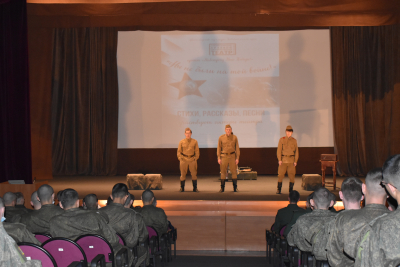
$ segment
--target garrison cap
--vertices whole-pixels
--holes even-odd
[[[228,128],[233,128],[229,125],[231,124],[227,124],[225,127],[225,129]]]
[[[190,131],[192,134],[192,130],[189,128],[185,128],[185,132],[188,131]]]
[[[286,131],[290,131],[293,132],[293,128],[289,125],[286,127]]]
[[[386,183],[390,184],[399,189],[400,189],[400,154],[399,154],[392,156],[387,159],[382,168],[383,173],[382,177],[383,177],[382,181]]]

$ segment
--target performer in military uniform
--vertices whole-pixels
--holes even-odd
[[[181,177],[180,175],[181,187],[179,191],[184,192],[186,176],[188,167],[192,176],[193,192],[198,192],[197,185],[197,161],[199,158],[199,149],[198,142],[194,139],[191,138],[192,132],[190,128],[185,128],[185,139],[182,139],[179,143],[177,151],[177,156],[180,163],[180,167]]]
[[[240,151],[238,142],[238,138],[232,133],[232,129],[229,124],[225,126],[225,134],[219,137],[217,150],[218,162],[220,164],[221,178],[221,187],[220,192],[224,192],[225,186],[226,175],[228,167],[228,165],[232,174],[233,186],[234,192],[238,192],[237,185],[237,166],[239,162]]]
[[[299,157],[299,153],[296,139],[292,138],[293,129],[289,124],[286,128],[286,136],[281,138],[278,145],[277,152],[277,156],[279,164],[278,171],[278,179],[277,194],[281,193],[282,183],[284,176],[287,171],[290,181],[289,188],[289,192],[292,192],[295,181],[295,178],[297,162]]]

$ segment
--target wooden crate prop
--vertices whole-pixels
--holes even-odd
[[[314,191],[320,187],[322,187],[322,179],[321,175],[317,174],[303,174],[302,177],[302,188],[307,191]]]
[[[147,175],[139,174],[127,174],[127,185],[129,190],[143,190],[147,189],[156,190],[161,190],[162,188],[162,175],[160,174],[145,174]]]

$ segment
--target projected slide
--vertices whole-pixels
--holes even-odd
[[[201,148],[217,148],[218,137],[224,133],[224,125],[230,124],[242,147],[276,147],[280,137],[284,136],[286,124],[294,128],[293,136],[297,139],[299,147],[333,147],[333,139],[329,29],[320,30],[232,32],[224,31],[200,32],[178,31],[157,32],[141,31],[119,31],[117,52],[119,95],[118,136],[118,148],[176,148],[180,140],[184,138],[184,128],[190,127]]]
[[[241,137],[239,141],[247,147],[274,146],[276,140],[263,138],[261,143],[257,136],[258,132],[264,132],[268,131],[279,136],[279,36],[275,34],[249,34],[241,36],[204,34],[195,35],[161,35],[161,42],[162,55],[161,62],[163,67],[160,88],[163,92],[162,105],[163,110],[162,129],[164,142],[168,144],[168,138],[176,134],[176,129],[171,127],[171,120],[178,120],[179,129],[190,127],[195,133],[200,147],[213,147],[217,145],[218,135],[224,133],[224,125],[231,124],[234,133]]]

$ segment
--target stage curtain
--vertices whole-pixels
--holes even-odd
[[[28,54],[27,39],[27,25],[26,0],[0,0],[0,182],[11,180],[23,180],[27,183],[32,183],[31,160],[30,125],[29,100]]]
[[[117,49],[117,31],[113,28],[73,28],[69,29],[54,29],[54,39],[52,77],[52,115],[51,119],[52,135],[52,159],[54,175],[115,175],[117,163],[118,100],[118,87],[116,53]]]
[[[399,76],[400,25],[369,27],[331,27],[332,67],[333,119],[335,139],[335,149],[339,157],[339,173],[348,176],[362,176],[375,167],[381,167],[389,155],[400,153],[400,81]]]

